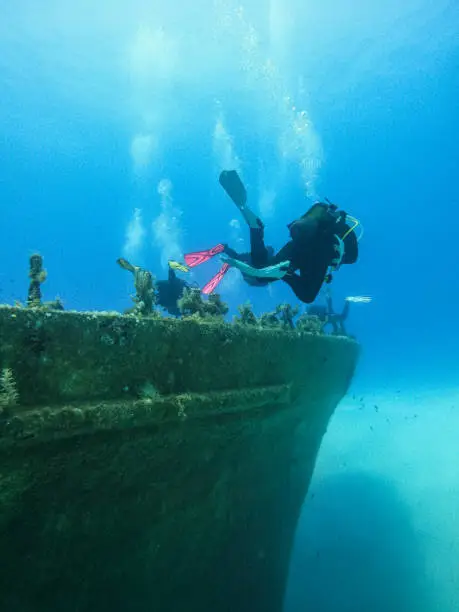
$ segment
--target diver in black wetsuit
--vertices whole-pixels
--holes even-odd
[[[214,278],[204,287],[203,292],[208,294],[212,292],[230,267],[237,267],[250,285],[263,286],[280,279],[290,286],[299,300],[310,304],[315,299],[323,283],[331,280],[330,270],[336,270],[343,264],[355,263],[358,255],[358,245],[354,230],[358,222],[330,203],[315,203],[301,218],[288,225],[291,238],[279,252],[275,253],[273,247],[267,247],[264,242],[264,224],[247,205],[246,191],[236,171],[223,171],[220,176],[220,183],[241,212],[250,230],[251,253],[238,253],[226,245],[220,244],[210,250],[186,255],[185,260],[190,267],[202,263],[217,254],[221,254],[224,265]],[[348,226],[348,217],[353,222],[353,226]]]
[[[335,313],[331,294],[328,290],[326,297],[326,304],[324,305],[315,304],[308,307],[307,312],[308,315],[318,317],[323,323],[323,327],[330,325],[332,326],[333,334],[338,335],[347,335],[345,324],[349,314],[350,302],[347,298],[341,313]]]
[[[169,262],[168,280],[164,280],[156,281],[155,286],[156,290],[157,302],[161,307],[171,314],[178,317],[181,314],[178,306],[178,301],[182,296],[185,289],[190,287],[190,284],[183,280],[177,277],[176,273]]]
[[[188,283],[177,276],[175,270],[187,272],[188,268],[178,262],[170,261],[168,263],[169,268],[167,280],[158,280],[154,284],[156,303],[170,314],[177,317],[181,315],[178,305],[178,301],[182,296],[184,289],[193,286]],[[135,278],[141,268],[134,266],[124,258],[121,258],[116,261],[122,268],[128,270],[134,274]]]

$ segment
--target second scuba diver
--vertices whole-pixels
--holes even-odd
[[[230,267],[239,268],[245,281],[254,286],[263,286],[280,279],[290,286],[299,300],[306,303],[313,303],[323,283],[331,281],[331,272],[338,270],[341,265],[355,263],[358,256],[358,240],[354,230],[360,224],[357,220],[327,201],[314,204],[305,214],[288,225],[290,239],[276,254],[273,248],[264,244],[264,224],[247,205],[247,196],[245,188],[237,172],[232,170],[222,172],[219,178],[220,183],[242,214],[249,228],[251,249],[249,253],[238,253],[225,244],[219,244],[208,250],[185,254],[185,262],[190,268],[203,263],[219,254],[224,263],[220,270],[202,289],[202,293],[209,294],[214,291]]]
[[[188,272],[188,267],[178,262],[170,260],[168,263],[168,278],[164,280],[155,281],[154,285],[155,295],[155,302],[170,314],[177,317],[181,315],[178,304],[178,301],[182,296],[185,289],[193,286],[177,276],[176,271]],[[121,267],[133,273],[136,279],[139,272],[145,272],[142,268],[133,265],[124,258],[120,258],[116,261]]]
[[[330,290],[328,288],[325,300],[325,305],[317,304],[312,305],[307,308],[307,314],[311,316],[315,316],[319,318],[324,327],[331,326],[332,330],[335,335],[347,335],[345,324],[349,314],[351,300],[345,300],[341,313],[336,313],[333,307],[333,302]]]

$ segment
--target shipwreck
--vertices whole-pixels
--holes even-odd
[[[219,319],[145,317],[112,313],[77,313],[30,306],[26,308],[0,306],[0,610],[20,612],[255,612],[281,612],[295,527],[330,417],[351,383],[360,347],[353,338],[300,330],[227,323]]]

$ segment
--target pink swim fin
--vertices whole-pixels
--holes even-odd
[[[223,252],[225,248],[223,244],[217,244],[217,245],[207,250],[199,251],[187,254],[183,257],[188,267],[191,268],[195,267],[208,261],[215,256]]]
[[[230,266],[225,263],[221,268],[217,274],[206,284],[202,290],[202,294],[208,295],[214,292],[214,291],[222,280],[227,271],[229,270]]]

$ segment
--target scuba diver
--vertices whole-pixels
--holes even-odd
[[[326,304],[324,305],[315,304],[307,308],[307,315],[318,317],[323,324],[323,328],[330,324],[333,334],[338,335],[347,335],[345,323],[349,313],[350,305],[351,300],[346,299],[341,313],[336,313],[333,308],[333,302],[330,290],[327,290],[325,298]]]
[[[168,264],[169,267],[167,280],[160,280],[155,282],[157,303],[170,314],[178,317],[181,314],[178,306],[178,302],[186,288],[190,288],[192,285],[177,276],[176,271],[188,272],[187,266],[175,261],[169,261]]]
[[[159,280],[154,283],[155,302],[170,314],[177,317],[181,315],[178,305],[178,301],[182,296],[184,289],[193,286],[188,283],[177,276],[176,271],[189,272],[188,267],[176,261],[168,261],[169,272],[167,280]],[[133,265],[124,258],[121,258],[116,261],[121,267],[133,273],[136,280],[140,273],[146,273],[142,268]]]
[[[338,270],[342,264],[351,264],[356,262],[358,255],[358,241],[355,231],[358,221],[328,201],[315,203],[305,214],[288,225],[291,239],[276,254],[273,248],[264,244],[264,224],[247,205],[247,196],[245,188],[237,172],[233,170],[221,172],[219,182],[240,211],[250,230],[250,253],[238,253],[225,244],[219,244],[209,250],[185,254],[185,262],[190,268],[201,264],[220,254],[224,265],[202,290],[206,295],[213,292],[231,266],[240,270],[245,281],[253,286],[264,286],[277,280],[282,280],[290,286],[299,300],[306,303],[313,302],[324,282],[329,283],[332,279],[332,272]]]

